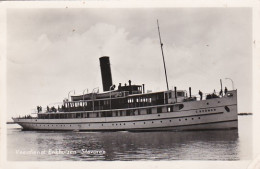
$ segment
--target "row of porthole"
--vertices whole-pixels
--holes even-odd
[[[186,121],[189,119],[185,118]],[[194,118],[190,118],[193,120],[194,120]],[[200,117],[197,118],[200,119]],[[181,119],[178,120],[181,121]]]
[[[116,127],[118,125],[122,125],[121,123],[117,124],[116,122]],[[64,125],[55,125],[58,126],[66,126]],[[172,122],[172,120],[169,120],[169,122]],[[193,120],[194,120],[194,118],[190,118]],[[188,120],[186,117],[185,120]],[[111,125],[114,126],[114,123]],[[126,124],[124,123],[123,123],[124,126]],[[51,125],[47,125],[45,126],[50,126]],[[160,121],[161,123],[164,121]],[[200,119],[200,117],[197,118]],[[181,121],[181,119],[178,120]],[[154,123],[153,120],[152,123]],[[146,122],[143,123],[146,124]],[[134,123],[133,123],[134,125],[136,124]],[[72,126],[70,125],[69,125],[70,127]],[[41,126],[40,124],[39,126]],[[46,125],[42,125],[44,126]],[[53,126],[52,124],[51,126]],[[36,125],[37,127],[37,124]],[[90,127],[90,124],[89,125]],[[102,125],[103,127],[103,124]]]
[[[169,122],[172,122],[172,120],[169,120]],[[193,120],[194,120],[194,118],[190,118]],[[164,121],[159,121],[162,123]],[[145,124],[146,124],[146,122],[142,122]],[[188,120],[186,117],[185,120]],[[197,118],[200,119],[200,117]],[[178,120],[181,121],[181,119]],[[154,123],[154,121],[151,122]],[[121,124],[122,123],[118,124],[121,125]],[[136,124],[134,123],[133,123],[134,125]],[[111,125],[114,126],[114,124]],[[118,125],[117,123],[116,125]],[[124,124],[125,126],[125,123]],[[103,124],[102,125],[103,127]]]
[[[196,110],[196,113],[201,112],[207,112],[216,111],[216,109],[206,109],[204,110]]]
[[[116,123],[116,127],[118,125],[122,125],[121,123],[119,124]],[[111,125],[114,126],[114,123]],[[126,124],[124,123],[123,123],[124,126]],[[103,124],[102,125],[103,127]]]
[[[45,127],[50,126],[55,126],[55,125],[37,125],[37,124],[34,126],[45,126],[43,127],[47,126]],[[56,125],[56,128],[58,126],[67,126],[65,125]],[[70,124],[69,126],[71,126]]]
[[[209,105],[208,101],[207,104],[208,105]],[[220,103],[220,101],[217,102]]]

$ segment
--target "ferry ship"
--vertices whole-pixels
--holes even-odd
[[[122,85],[120,82],[118,86],[113,85],[110,65],[110,61],[108,56],[99,57],[100,62],[102,82],[103,86],[103,92],[99,92],[95,89],[90,93],[79,95],[75,95],[63,101],[62,105],[57,108],[53,107],[43,111],[38,107],[37,117],[33,117],[29,116],[13,118],[14,122],[22,126],[23,130],[76,131],[145,131],[168,130],[203,130],[226,129],[234,129],[238,128],[237,99],[237,90],[226,90],[218,95],[214,93],[206,95],[206,97],[202,97],[202,92],[200,98],[191,95],[191,88],[189,88],[189,93],[185,90],[179,90],[175,87],[171,90],[168,89],[168,84],[166,70],[164,61],[165,74],[167,85],[167,90],[155,92],[145,92],[145,84],[135,85],[129,80],[128,84]],[[158,29],[163,59],[164,58],[159,28],[158,24]]]
[[[156,130],[192,130],[215,129],[228,129],[237,128],[238,124],[237,105],[237,90],[231,90],[222,95],[210,94],[201,100],[196,97],[191,95],[191,89],[189,89],[189,96],[186,90],[178,90],[176,89],[157,92],[145,92],[145,85],[132,85],[130,79],[128,84],[123,85],[119,84],[117,88],[112,83],[111,71],[109,57],[105,56],[100,58],[101,73],[104,92],[100,93],[94,90],[90,93],[75,96],[71,96],[71,100],[64,100],[62,105],[58,108],[50,108],[46,111],[39,111],[36,118],[28,117],[13,118],[13,121],[21,126],[25,130],[47,130],[82,131],[133,131]]]

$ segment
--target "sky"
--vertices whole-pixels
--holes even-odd
[[[76,94],[82,94],[85,89],[91,92],[94,88],[99,87],[99,91],[102,92],[102,84],[99,61],[100,56],[110,56],[112,78],[115,85],[127,83],[131,78],[132,84],[145,84],[146,90],[159,91],[167,90],[156,21],[159,20],[170,90],[175,86],[182,91],[192,87],[192,94],[197,95],[199,89],[204,93],[212,93],[214,89],[220,91],[220,79],[222,79],[223,86],[232,89],[231,81],[224,78],[231,78],[234,82],[235,87],[238,91],[238,112],[252,112],[252,13],[251,8],[122,8],[101,9],[96,8],[76,9],[26,9],[8,9],[7,16],[7,118],[28,114],[39,105],[43,107],[59,102],[68,97],[68,92],[75,89]]]

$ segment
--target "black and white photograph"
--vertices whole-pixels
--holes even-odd
[[[253,26],[253,7],[176,7],[172,6],[158,7],[90,7],[79,8],[63,5],[63,7],[25,8],[5,8],[6,37],[5,75],[5,107],[4,117],[6,141],[6,161],[11,162],[50,162],[57,161],[128,162],[157,162],[166,161],[172,163],[179,161],[237,162],[244,161],[243,165],[237,165],[232,168],[247,168],[254,159],[253,132],[253,124],[255,113],[253,106],[254,95],[253,56],[254,41]],[[87,167],[88,163],[82,163]]]

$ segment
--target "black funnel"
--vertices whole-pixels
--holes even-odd
[[[110,64],[109,58],[108,56],[104,56],[99,58],[100,62],[101,71],[102,81],[103,87],[103,91],[108,91],[110,90],[110,86],[112,86],[112,78]]]

